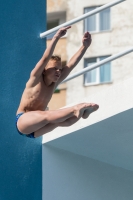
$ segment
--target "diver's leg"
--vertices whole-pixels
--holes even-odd
[[[36,131],[50,123],[58,123],[62,122],[71,117],[75,117],[80,118],[83,114],[85,110],[90,108],[92,105],[88,103],[83,103],[70,107],[66,108],[52,111],[32,111],[22,114],[17,123],[17,128],[18,126],[19,131],[25,134],[28,134]],[[95,104],[92,106],[97,107],[97,105]]]
[[[43,135],[47,133],[52,131],[53,130],[58,127],[67,127],[72,125],[76,123],[81,117],[85,119],[89,117],[90,114],[98,109],[98,105],[97,107],[96,104],[91,104],[95,106],[93,106],[87,110],[84,111],[83,114],[78,117],[74,116],[69,118],[62,122],[58,123],[50,123],[46,125],[40,129],[35,132],[34,135],[36,137],[42,136]]]

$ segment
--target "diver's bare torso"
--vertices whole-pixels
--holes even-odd
[[[53,82],[50,86],[46,86],[43,75],[39,77],[38,80],[34,80],[34,77],[31,77],[26,84],[26,86],[21,99],[20,104],[19,106],[16,114],[18,114],[22,112],[27,112],[32,111],[39,110],[43,111],[46,110],[48,104],[57,85],[58,84]]]

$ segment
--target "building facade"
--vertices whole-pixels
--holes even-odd
[[[71,26],[73,27],[68,31],[66,38],[59,41],[65,40],[65,43],[60,46],[55,52],[64,47],[66,56],[62,58],[67,62],[73,55],[82,45],[82,38],[85,31],[89,31],[92,36],[92,44],[86,52],[84,56],[76,67],[72,72],[72,73],[76,72],[101,60],[127,49],[131,47],[133,43],[133,38],[130,36],[133,35],[133,18],[132,13],[133,1],[129,0],[107,9],[101,12],[75,24]],[[132,53],[127,55],[112,62],[106,64],[92,71],[78,77],[66,83],[67,90],[64,90],[66,95],[66,102],[63,104],[71,104],[84,98],[88,98],[92,94],[99,92],[104,89],[120,82],[124,80],[133,76],[132,63],[133,55]],[[54,15],[54,19],[58,18],[58,22],[53,21],[56,26],[64,21],[68,21],[77,17],[96,8],[112,1],[108,0],[101,0],[97,1],[91,0],[90,1],[84,0],[82,2],[74,0],[64,1],[64,0],[57,1],[52,0],[47,2],[47,8],[48,16],[47,21],[50,22],[50,17]],[[58,96],[62,94],[60,93]]]
[[[50,29],[59,25],[65,22],[66,22],[67,4],[68,3],[64,0],[51,0],[47,1],[47,29]],[[59,109],[57,108],[64,107],[66,104],[66,84],[61,84],[55,92],[48,106],[50,110]],[[59,55],[61,58],[63,67],[66,63],[67,59],[67,36],[66,36],[62,38],[58,41],[58,42],[55,49],[54,54]],[[47,44],[48,46],[50,42],[52,37],[55,34],[52,34],[47,37]]]

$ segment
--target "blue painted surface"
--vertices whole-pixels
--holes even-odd
[[[46,41],[39,38],[40,32],[46,31],[46,1],[44,0],[39,1],[35,0],[12,1],[0,0],[0,96],[1,94],[0,103],[0,177],[0,200],[37,200],[42,200],[42,151],[41,138],[37,139],[24,138],[18,134],[15,128],[15,114],[24,88],[30,72],[43,53],[45,47]]]

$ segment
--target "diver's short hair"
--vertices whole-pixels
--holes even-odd
[[[50,59],[51,60],[61,61],[61,57],[58,55],[52,55]]]

